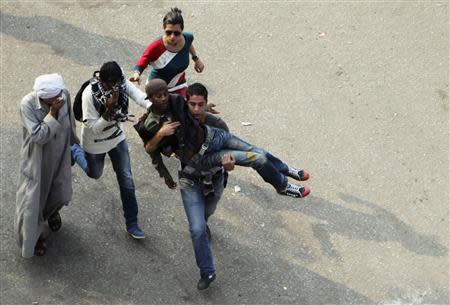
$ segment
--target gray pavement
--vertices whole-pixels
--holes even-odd
[[[449,304],[449,3],[445,1],[325,1],[321,2],[231,1],[210,2],[194,1],[175,2],[163,1],[1,1],[1,133],[0,304],[191,304]],[[239,168],[231,173],[229,184],[211,223],[218,278],[207,291],[200,292],[195,288],[198,277],[186,220],[178,191],[169,191],[153,169],[131,124],[126,125],[140,210],[140,222],[148,237],[137,243],[125,234],[117,184],[109,161],[100,180],[89,180],[77,166],[73,168],[74,197],[72,203],[62,210],[63,226],[60,232],[50,235],[48,254],[43,258],[22,259],[14,239],[13,220],[21,134],[16,103],[31,90],[35,76],[45,73],[60,72],[73,96],[81,84],[105,61],[115,59],[128,71],[149,42],[161,33],[162,15],[175,4],[182,8],[185,18],[185,30],[194,32],[196,48],[205,65],[204,73],[198,74],[190,67],[187,75],[190,82],[202,81],[210,88],[210,98],[235,134],[271,151],[290,164],[310,170],[312,195],[300,200],[280,196],[251,169]],[[177,161],[169,160],[170,169],[175,173]],[[234,193],[234,185],[239,185],[243,191]],[[130,112],[139,114],[140,110],[133,106]]]

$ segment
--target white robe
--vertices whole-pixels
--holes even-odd
[[[70,144],[78,141],[75,131],[75,124],[70,103],[70,95],[65,89],[62,94],[66,102],[58,112],[58,120],[48,114],[49,110],[47,105],[41,104],[34,91],[23,98],[20,104],[20,113],[23,130],[23,142],[20,154],[21,158],[18,187],[16,198],[15,231],[18,243],[21,248],[23,257],[33,257],[36,243],[43,230],[44,224],[50,215],[59,210],[72,199],[71,160]]]

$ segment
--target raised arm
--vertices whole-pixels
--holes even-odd
[[[94,105],[94,101],[92,96],[92,92],[89,86],[83,91],[82,97],[83,122],[87,128],[91,129],[93,133],[97,135],[102,133],[106,127],[107,127],[116,123],[108,121],[110,112],[112,108],[117,101],[118,96],[113,93],[114,98],[107,99],[107,104],[105,102],[106,110],[101,116],[98,112]]]
[[[134,67],[132,77],[129,78],[130,81],[140,83],[140,76],[147,66],[157,58],[157,54],[161,54],[162,53],[161,48],[165,47],[164,46],[161,42],[162,41],[157,40],[149,45],[145,50],[141,57],[139,59]]]
[[[130,98],[137,104],[143,108],[147,110],[149,109],[152,103],[147,99],[146,98],[146,94],[133,84],[129,81],[128,80],[126,81],[127,85],[127,92]]]
[[[55,118],[51,111],[44,117],[43,121],[39,121],[35,115],[34,110],[30,103],[22,101],[20,108],[20,112],[21,118],[23,125],[31,136],[31,141],[37,144],[43,145],[50,141],[61,127],[61,125]]]

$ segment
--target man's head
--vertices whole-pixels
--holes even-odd
[[[99,75],[100,81],[104,89],[109,90],[113,89],[116,86],[122,81],[123,77],[122,69],[120,67],[115,61],[111,61],[105,63],[101,66]]]
[[[188,87],[187,92],[187,103],[190,111],[195,118],[199,120],[203,120],[205,116],[207,107],[208,92],[205,86],[200,83],[194,83]]]
[[[161,79],[152,79],[146,84],[145,89],[148,98],[152,103],[152,107],[158,112],[163,112],[166,110],[168,103],[168,99],[169,95],[167,85],[165,81]]]
[[[53,104],[58,99],[62,98],[62,91],[65,87],[62,77],[56,73],[51,74],[47,74],[39,76],[35,80],[33,88],[40,100],[46,104],[49,105]]]

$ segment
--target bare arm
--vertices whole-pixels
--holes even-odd
[[[158,146],[158,145],[164,137],[169,136],[174,134],[176,130],[180,125],[180,122],[164,122],[163,126],[159,129],[155,136],[148,141],[145,145],[145,149],[147,153],[151,153],[157,150]]]
[[[196,72],[201,73],[204,69],[204,65],[203,63],[197,55],[194,45],[192,44],[189,49],[189,51],[195,64],[194,63],[194,68]]]
[[[156,150],[156,151],[149,153],[151,157],[152,161],[153,166],[154,165],[160,176],[160,177],[164,178],[165,183],[170,189],[174,189],[176,188],[176,184],[173,179],[163,161],[162,156],[159,150]]]

